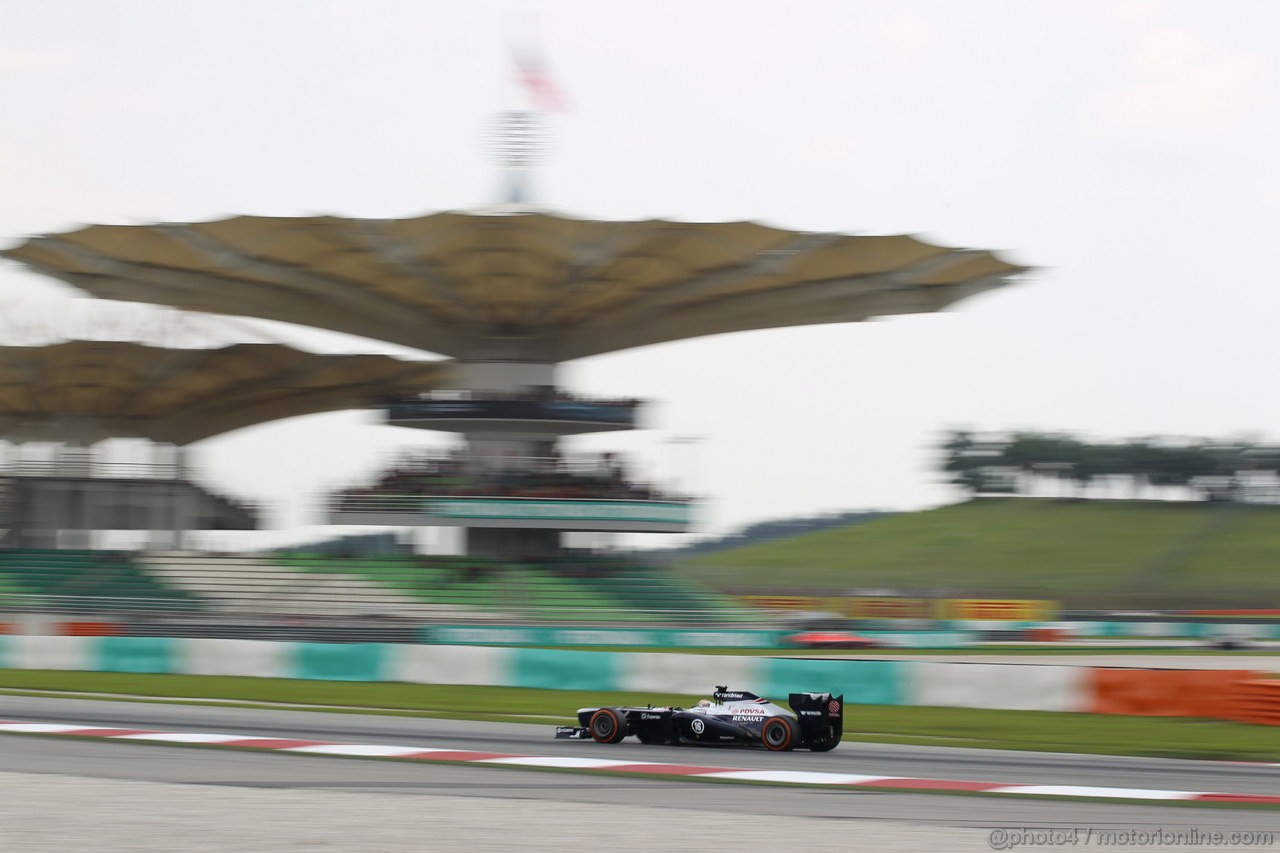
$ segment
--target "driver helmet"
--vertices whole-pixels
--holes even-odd
[[[714,704],[711,700],[707,699],[702,699],[697,702],[696,707],[703,708],[712,706]]]

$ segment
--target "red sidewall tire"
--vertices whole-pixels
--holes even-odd
[[[601,708],[592,715],[589,722],[589,730],[592,737],[596,742],[606,744],[616,744],[626,737],[626,724],[620,712],[610,708]]]
[[[773,751],[786,751],[793,748],[797,739],[796,725],[791,718],[780,716],[774,716],[765,721],[761,728],[761,740],[766,749]]]

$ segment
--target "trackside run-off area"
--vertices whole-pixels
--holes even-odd
[[[1029,849],[1046,830],[1036,827],[860,819],[856,821],[717,810],[691,803],[683,807],[565,802],[550,800],[392,793],[182,784],[115,780],[106,788],[99,778],[0,773],[0,838],[26,853],[61,853],[68,849],[113,853],[170,853],[179,849],[212,853],[313,850],[374,853],[518,848],[529,853],[596,853],[600,850],[702,852],[711,844],[814,851],[874,851],[886,853],[927,850],[970,853],[1000,849]],[[1256,839],[1255,849],[1269,849],[1277,833],[1256,829],[1235,829],[1200,812],[1191,823],[1142,824],[1127,828],[1105,823],[1101,829],[1122,839],[1155,831],[1205,840],[1212,832],[1226,837]],[[1086,823],[1070,849],[1095,853],[1117,849]],[[146,803],[143,821],[138,806]]]
[[[308,710],[523,722],[571,725],[577,708],[639,706],[650,703],[690,706],[702,696],[692,693],[591,691],[469,685],[348,682],[301,679],[34,670],[0,670],[0,693],[57,695],[93,694],[122,703],[163,701],[168,698],[221,705],[268,706],[282,705]],[[844,741],[869,742],[1177,758],[1280,762],[1280,743],[1274,727],[1207,719],[970,708],[847,704]]]
[[[734,767],[657,761],[649,762],[601,757],[504,754],[445,747],[326,742],[296,738],[203,732],[168,732],[106,727],[83,724],[20,722],[0,720],[0,733],[87,738],[193,746],[257,749],[296,754],[453,763],[657,777],[673,777],[712,782],[745,782],[778,785],[822,786],[846,788],[879,788],[934,793],[965,793],[1021,796],[1259,805],[1280,807],[1280,795],[1148,789],[1082,785],[1032,785],[952,779],[933,779],[849,774],[815,771],[743,769]]]

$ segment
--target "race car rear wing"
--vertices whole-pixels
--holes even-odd
[[[790,693],[788,703],[795,713],[801,729],[802,739],[808,741],[822,737],[829,731],[841,731],[843,721],[844,695],[834,696],[829,693]]]

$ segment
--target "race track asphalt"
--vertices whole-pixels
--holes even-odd
[[[734,785],[662,779],[624,778],[518,769],[377,761],[73,739],[9,736],[0,738],[0,771],[246,787],[320,789],[550,800],[583,804],[622,803],[750,814],[769,814],[847,819],[874,818],[963,826],[1039,825],[1186,826],[1280,830],[1280,811],[991,797]],[[129,728],[284,736],[319,740],[432,747],[543,755],[569,755],[702,764],[739,768],[814,770],[875,775],[1039,784],[1066,784],[1280,795],[1280,767],[1236,763],[847,743],[830,753],[769,753],[757,750],[643,746],[629,742],[613,746],[553,739],[551,726],[381,716],[9,696],[0,696],[0,719],[93,724]]]

